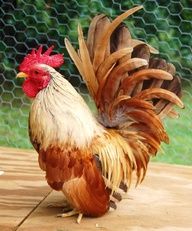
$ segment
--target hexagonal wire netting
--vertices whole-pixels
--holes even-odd
[[[67,53],[64,46],[64,37],[68,37],[75,46],[77,39],[77,24],[80,22],[86,34],[90,20],[93,16],[99,13],[103,13],[113,18],[133,6],[143,4],[144,8],[125,21],[129,28],[133,36],[149,43],[160,51],[160,56],[171,62],[176,66],[178,74],[182,77],[184,93],[183,99],[186,105],[185,110],[181,111],[181,117],[177,120],[166,120],[166,126],[170,135],[171,145],[163,145],[164,154],[159,156],[157,160],[176,163],[187,164],[192,164],[192,156],[190,144],[192,137],[191,109],[192,95],[192,53],[192,8],[191,1],[184,0],[182,1],[175,0],[170,1],[162,0],[157,1],[153,0],[139,1],[141,0],[131,0],[127,1],[121,0],[73,0],[69,1],[55,0],[50,0],[46,1],[40,0],[1,0],[0,17],[0,34],[1,38],[0,45],[0,109],[0,145],[22,148],[30,148],[32,147],[28,139],[27,124],[30,101],[26,98],[21,89],[22,81],[15,79],[19,64],[27,53],[33,48],[37,47],[42,43],[46,48],[51,44],[55,45],[56,52],[64,52],[65,58],[65,64],[60,71],[76,88],[86,99],[91,106],[91,100],[87,93],[86,88]]]

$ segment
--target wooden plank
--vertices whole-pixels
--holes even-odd
[[[99,231],[97,230],[119,231],[136,230],[140,231],[149,230],[178,231],[185,230],[187,231],[192,230],[192,167],[177,166],[162,164],[151,164],[144,182],[137,188],[132,187],[128,194],[124,195],[124,199],[119,203],[116,211],[111,211],[103,217],[97,218],[83,218],[82,222],[79,226],[75,221],[75,217],[67,218],[57,218],[56,214],[61,212],[61,208],[49,208],[47,204],[57,202],[63,203],[63,194],[56,192],[52,192],[39,206],[18,229],[18,231],[67,231],[80,230]]]
[[[44,178],[44,174],[39,168],[37,159],[37,155],[34,151],[3,148],[0,147],[0,230],[2,231],[15,230],[16,227],[20,225],[23,221],[44,198],[51,190],[47,185]]]

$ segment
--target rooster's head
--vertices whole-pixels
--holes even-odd
[[[52,45],[48,50],[43,53],[42,52],[42,46],[40,46],[37,50],[33,49],[31,53],[27,55],[19,66],[19,71],[20,71],[17,75],[18,78],[22,78],[22,77],[26,78],[24,82],[22,87],[24,92],[28,97],[33,98],[36,96],[39,91],[46,87],[51,79],[51,76],[49,72],[44,68],[45,64],[53,68],[60,67],[63,63],[64,62],[63,55],[61,54],[50,55],[53,49]]]

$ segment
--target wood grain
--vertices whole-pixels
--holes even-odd
[[[56,203],[61,205],[65,203],[62,193],[51,191],[46,185],[43,174],[39,168],[37,162],[37,158],[34,152],[10,149],[4,149],[0,148],[0,170],[6,171],[4,175],[0,175],[0,230],[4,231],[11,230],[18,225],[16,231],[67,231],[84,230],[97,231],[101,230],[110,231],[142,231],[146,230],[173,231],[192,231],[192,167],[180,166],[164,164],[150,164],[146,177],[143,183],[136,188],[132,187],[128,193],[124,195],[124,199],[119,203],[116,211],[111,211],[107,214],[99,218],[89,218],[85,217],[80,225],[76,224],[76,217],[64,218],[57,218],[55,215],[62,212],[62,208],[53,207],[52,208],[47,205]]]
[[[0,170],[2,174],[0,176],[0,230],[13,230],[23,222],[23,221],[28,215],[44,198],[51,190],[47,185],[44,178],[44,174],[39,168],[37,159],[37,155],[34,151],[3,148],[0,147]]]
[[[119,203],[116,211],[112,211],[100,218],[83,218],[81,225],[76,224],[76,217],[66,218],[57,218],[56,214],[61,212],[61,208],[46,208],[49,203],[59,202],[63,203],[63,195],[57,192],[52,192],[18,230],[19,231],[67,231],[84,230],[95,231],[102,230],[109,231],[152,230],[163,230],[171,231],[192,230],[192,168],[190,167],[166,165],[164,164],[151,164],[146,178],[142,185],[136,188],[132,187],[128,194],[124,194],[124,199]]]

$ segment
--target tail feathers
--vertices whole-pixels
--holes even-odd
[[[127,11],[120,15],[115,19],[113,20],[106,31],[103,31],[103,34],[100,39],[97,46],[95,48],[95,54],[93,62],[93,67],[96,72],[99,66],[104,60],[104,56],[106,51],[106,47],[107,47],[110,40],[110,38],[115,29],[120,25],[123,20],[135,12],[142,8],[142,6],[137,6]]]
[[[113,184],[112,188],[124,185],[128,186],[132,170],[136,170],[138,182],[141,182],[145,175],[147,164],[151,155],[155,155],[159,149],[161,142],[169,143],[169,139],[162,122],[162,119],[167,116],[174,118],[178,117],[178,113],[174,111],[173,106],[176,105],[183,108],[184,106],[181,100],[181,85],[180,78],[175,75],[175,66],[159,58],[154,58],[154,54],[158,54],[157,50],[144,42],[132,38],[128,28],[121,22],[126,18],[143,7],[139,6],[125,12],[112,21],[102,14],[95,17],[91,22],[88,33],[87,41],[84,40],[83,33],[79,24],[78,29],[79,53],[76,52],[69,41],[65,38],[65,44],[68,51],[86,84],[97,106],[99,115],[99,122],[105,127],[107,132],[111,138],[107,140],[109,148],[106,148],[106,143],[103,144],[103,149],[100,148],[102,141],[95,147],[101,161],[103,175]],[[113,167],[110,166],[112,159],[114,163],[117,163],[119,174],[113,171]],[[114,143],[113,148],[111,148],[111,142]]]
[[[140,45],[135,46],[133,50],[132,55],[131,57],[134,58],[138,57],[137,58],[145,59],[147,62],[147,66],[144,68],[146,68],[150,65],[148,65],[150,57],[150,51],[149,46],[148,46],[144,44],[140,44]]]
[[[93,62],[93,60],[95,56],[96,50],[95,48],[99,46],[100,40],[101,40],[103,35],[103,31],[109,30],[108,29],[109,25],[111,24],[109,19],[103,14],[99,15],[97,15],[92,21],[89,27],[87,41],[87,47],[89,51],[91,61]],[[108,41],[106,48],[104,57],[106,58],[110,53],[110,45]]]
[[[180,101],[178,101],[178,98],[181,98],[182,94],[181,93],[181,82],[179,77],[174,75],[176,71],[174,65],[166,62],[165,60],[157,58],[151,58],[150,61],[149,66],[153,68],[158,68],[166,71],[172,75],[173,76],[174,76],[172,80],[170,81],[163,80],[159,81],[155,80],[150,83],[149,89],[156,88],[160,88],[160,90],[164,90],[166,96],[167,93],[168,98],[162,96],[157,100],[158,99],[153,100],[153,104],[155,105],[156,111],[156,112],[162,120],[165,116],[174,117],[178,117],[178,114],[174,111],[173,106],[175,104],[182,108],[184,107],[183,103]]]
[[[124,23],[121,23],[113,32],[110,39],[110,52],[112,53],[116,51],[124,48],[131,47],[129,43],[129,42],[131,39],[131,35],[128,29]],[[131,55],[131,53],[129,56],[130,59]]]

